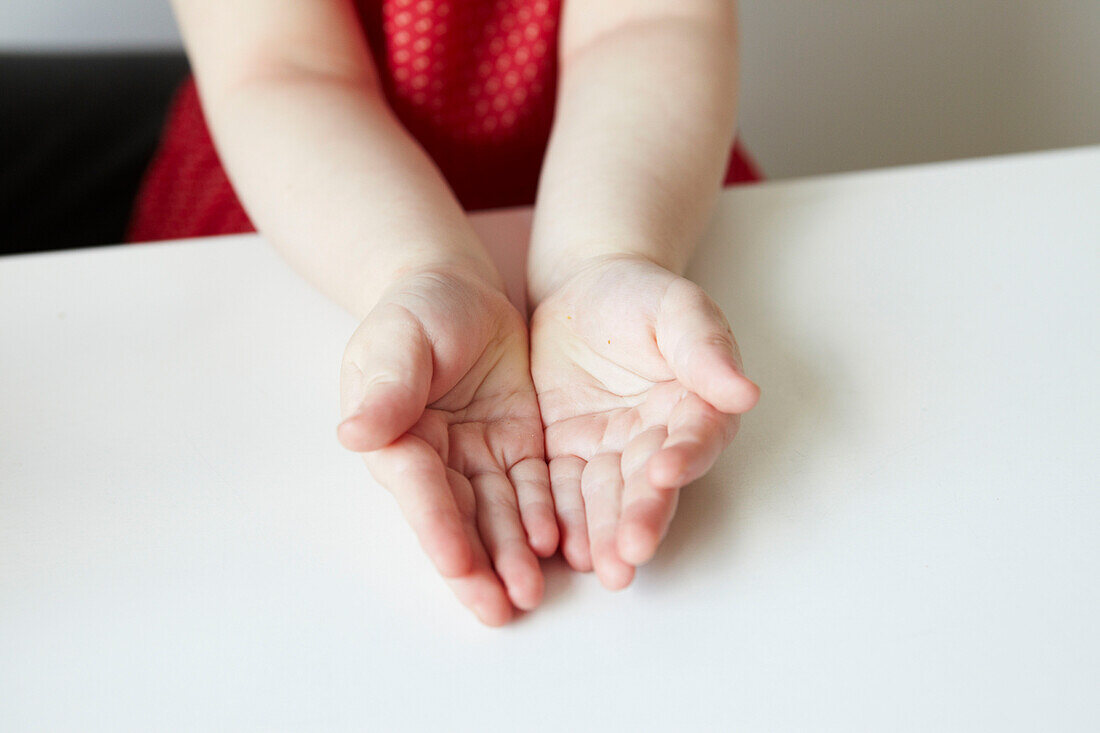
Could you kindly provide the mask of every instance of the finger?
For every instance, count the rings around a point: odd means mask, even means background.
[[[739,421],[737,417],[722,413],[696,395],[689,395],[678,404],[671,417],[666,441],[661,448],[650,460],[648,466],[648,478],[656,487],[666,489],[679,488],[699,478],[708,471],[735,435]]]
[[[658,348],[668,361],[678,380],[720,411],[730,414],[739,414],[749,411],[759,399],[760,388],[744,375],[738,350],[726,319],[716,304],[697,286],[685,279],[672,286],[662,301],[656,328]]]
[[[655,487],[648,477],[647,464],[649,459],[660,450],[668,435],[665,427],[656,427],[648,430],[633,439],[624,452],[622,461],[625,478],[622,501],[622,509],[617,532],[617,547],[620,557],[629,564],[637,566],[651,559],[666,531],[675,509],[678,491]]]
[[[412,528],[425,552],[444,577],[456,577],[469,572],[471,565],[471,550],[460,511],[450,486],[444,466],[439,456],[426,442],[412,435],[405,435],[384,448],[364,454],[368,467],[375,479],[393,494],[406,520]]]
[[[606,422],[595,420],[564,420],[548,425],[545,429],[545,442],[547,446],[554,446],[554,455],[574,455],[584,459],[590,455],[595,447],[599,446],[604,437],[607,426]]]
[[[346,448],[359,452],[371,451],[389,444],[415,424],[426,406],[432,377],[433,361],[431,344],[418,321],[405,309],[384,303],[370,313],[353,335],[345,352],[342,373],[342,386],[344,421],[338,426],[338,438]]]
[[[649,562],[667,533],[677,506],[680,489],[657,489],[647,480],[645,471],[639,471],[626,481],[624,491],[629,491],[635,495],[629,504],[625,504],[617,536],[617,546],[624,561],[636,567]]]
[[[623,484],[620,453],[600,453],[587,463],[581,478],[581,485],[585,506],[593,567],[602,584],[611,591],[626,587],[633,578],[635,568],[622,560],[618,553],[616,535]]]
[[[539,557],[548,557],[554,554],[558,545],[559,535],[550,488],[550,481],[546,462],[540,457],[532,457],[520,461],[509,470],[508,477],[515,488],[521,521],[526,532],[529,545]]]
[[[552,459],[549,464],[550,484],[559,525],[562,554],[571,567],[580,572],[588,572],[592,570],[592,564],[583,498],[581,492],[581,477],[586,464],[584,460],[574,455],[564,455]]]
[[[474,612],[482,623],[495,627],[507,623],[514,615],[513,606],[501,581],[493,569],[489,556],[482,542],[476,523],[474,491],[468,479],[454,469],[447,469],[447,476],[453,494],[458,500],[459,507],[463,510],[463,526],[471,551],[471,563],[469,571],[462,576],[448,579],[448,584],[460,602]]]
[[[543,593],[543,577],[538,561],[528,544],[520,519],[514,489],[504,473],[486,472],[472,477],[471,482],[476,499],[477,524],[481,538],[498,575],[503,582],[509,597],[516,606],[525,610],[533,609],[541,601]]]

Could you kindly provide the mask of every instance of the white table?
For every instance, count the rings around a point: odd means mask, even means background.
[[[775,183],[726,193],[693,273],[726,308],[764,399],[716,471],[688,491],[667,543],[628,591],[616,595],[551,561],[546,606],[502,631],[482,628],[457,603],[425,560],[390,499],[336,442],[338,358],[354,323],[295,277],[259,239],[250,237],[0,259],[0,726],[2,730],[781,730],[1098,730],[1100,724],[1100,480],[1097,382],[1100,266],[1100,148]],[[507,211],[478,219],[494,242],[521,238],[527,214]]]

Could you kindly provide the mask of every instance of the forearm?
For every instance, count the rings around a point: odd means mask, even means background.
[[[499,276],[439,172],[393,117],[380,94],[337,79],[307,78],[252,81],[208,98],[207,105],[214,132],[231,177],[249,213],[260,230],[299,272],[358,317],[365,315],[387,284],[404,272],[422,267],[453,266],[472,268],[493,279]]]
[[[673,10],[612,28],[574,48],[564,47],[558,113],[542,176],[529,261],[529,291],[535,304],[580,265],[594,258],[619,254],[639,255],[681,273],[708,218],[723,175],[734,132],[737,88],[735,10],[732,2],[701,1],[672,5]]]
[[[253,222],[297,270],[358,317],[368,312],[386,285],[403,272],[426,267],[466,267],[496,280],[500,278],[438,170],[390,112],[350,0],[173,0],[218,151]]]

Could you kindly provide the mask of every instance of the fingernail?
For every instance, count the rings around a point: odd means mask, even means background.
[[[338,430],[343,428],[344,426],[352,424],[355,420],[361,416],[361,412],[357,412],[345,418],[338,424]]]
[[[484,624],[494,627],[500,626],[508,620],[507,618],[500,618],[492,613],[489,604],[483,603],[474,603],[473,608],[474,612]]]

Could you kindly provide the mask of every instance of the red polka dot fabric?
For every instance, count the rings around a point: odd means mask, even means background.
[[[399,118],[437,163],[466,209],[481,209],[533,202],[537,176],[550,132],[557,78],[557,42],[561,0],[387,0],[359,3],[366,29],[381,28],[370,44],[386,88],[387,97]]]
[[[387,40],[383,60],[391,80],[392,98],[409,116],[431,125],[435,133],[453,139],[481,143],[503,142],[521,135],[525,127],[552,105],[559,0],[497,0],[492,2],[455,3],[450,0],[394,0],[383,4],[383,29]]]
[[[469,210],[532,204],[552,122],[557,80],[557,39],[562,0],[359,0],[356,7],[391,106],[400,120],[438,165],[461,203]],[[131,224],[130,240],[139,241],[244,232],[253,229],[221,166],[208,131],[193,81],[187,82],[179,92],[169,116],[162,142],[141,187]],[[738,148],[734,148],[727,183],[758,180],[756,170]]]

